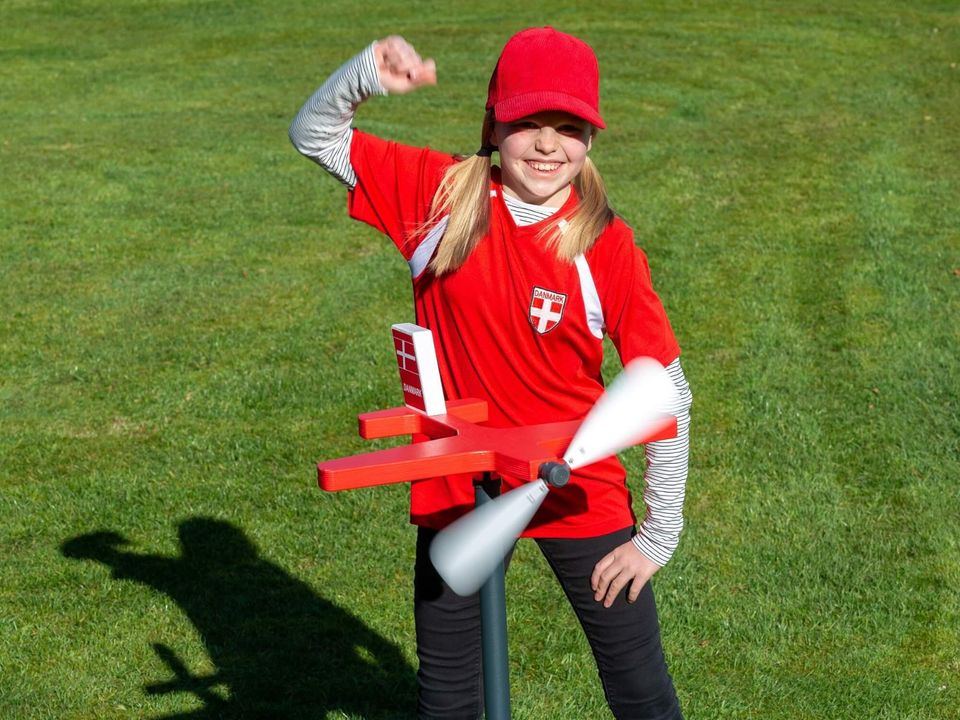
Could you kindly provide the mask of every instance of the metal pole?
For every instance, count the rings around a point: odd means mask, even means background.
[[[505,584],[505,567],[502,559],[495,571],[479,590],[481,621],[482,660],[485,712],[486,720],[510,720],[511,715],[510,702],[508,647],[507,638]],[[476,506],[482,505],[499,495],[499,481],[494,481],[489,473],[485,473],[483,481],[475,484]]]

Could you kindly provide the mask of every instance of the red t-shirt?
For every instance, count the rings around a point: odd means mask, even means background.
[[[426,271],[413,279],[416,322],[434,331],[440,373],[446,398],[479,398],[488,401],[491,427],[510,427],[583,418],[602,392],[602,340],[591,332],[578,268],[560,259],[537,235],[544,223],[518,227],[504,203],[498,168],[492,172],[490,230],[457,271],[437,277]],[[428,149],[409,147],[354,130],[350,159],[359,181],[348,197],[349,214],[388,235],[408,261],[423,238],[413,232],[426,220],[435,191],[454,157]],[[605,326],[624,363],[639,355],[648,355],[667,365],[679,355],[679,349],[660,300],[653,289],[645,255],[634,244],[632,231],[616,218],[585,255],[603,312]],[[567,487],[549,494],[524,535],[534,537],[587,537],[608,533],[636,523],[623,467],[614,456],[576,471]],[[411,489],[411,521],[416,524],[439,529],[475,506],[471,476],[449,476],[414,482]],[[578,203],[573,191],[559,214],[568,215]],[[503,478],[506,490],[520,483],[514,478]]]

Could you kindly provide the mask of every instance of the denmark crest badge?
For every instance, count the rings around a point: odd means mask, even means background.
[[[566,294],[559,293],[539,287],[534,286],[529,309],[529,320],[533,328],[540,334],[545,334],[555,328],[561,321],[567,298]]]

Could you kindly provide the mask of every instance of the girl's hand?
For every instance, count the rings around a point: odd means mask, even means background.
[[[621,590],[630,582],[631,586],[627,598],[628,602],[634,602],[645,584],[660,567],[641,553],[633,542],[629,540],[601,559],[595,567],[591,579],[591,586],[595,594],[595,601],[603,601],[604,607],[610,607]]]
[[[404,94],[424,85],[436,85],[436,65],[432,59],[422,60],[411,44],[399,36],[390,36],[377,42],[374,51],[381,84],[391,94]]]

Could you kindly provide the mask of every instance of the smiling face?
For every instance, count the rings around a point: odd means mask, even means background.
[[[545,111],[508,123],[495,122],[492,140],[499,149],[503,185],[506,191],[523,202],[558,207],[564,203],[569,195],[571,181],[580,173],[591,145],[593,128],[588,122],[568,113],[556,111]]]

